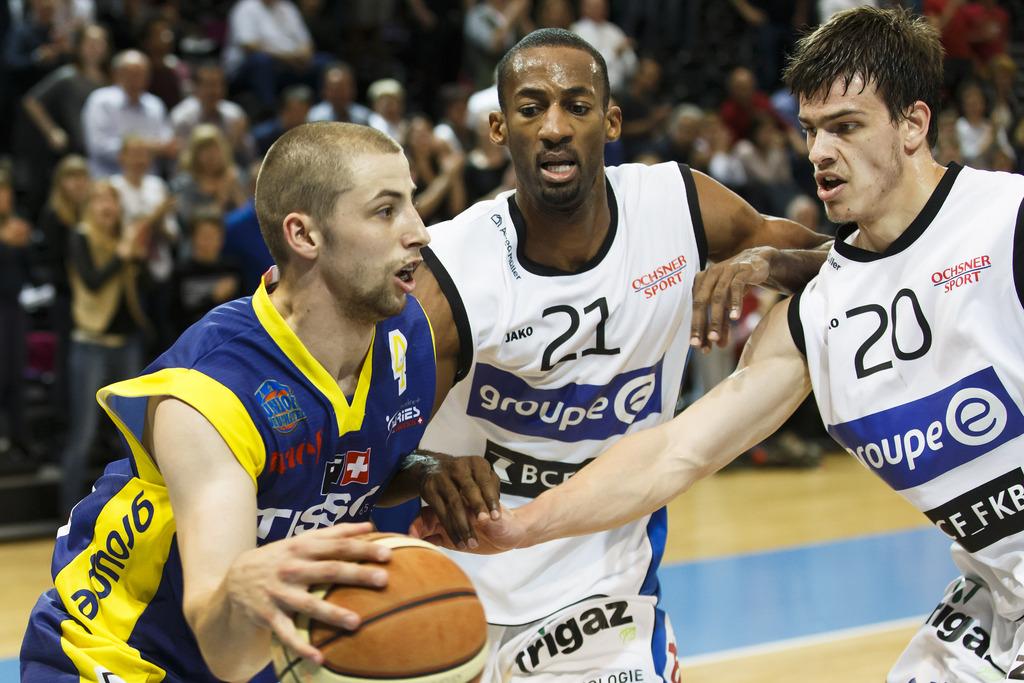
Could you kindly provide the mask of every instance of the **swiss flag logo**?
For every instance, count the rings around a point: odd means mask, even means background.
[[[369,484],[370,462],[370,448],[365,451],[348,451],[346,455],[340,485],[345,485],[350,483],[365,484]]]

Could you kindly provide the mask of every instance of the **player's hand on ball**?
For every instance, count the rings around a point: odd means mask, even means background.
[[[474,529],[473,544],[456,545],[439,519],[435,510],[429,507],[423,508],[410,529],[410,535],[442,547],[480,554],[495,554],[526,545],[527,533],[526,525],[516,514],[516,510],[501,506],[499,517],[488,514],[479,514],[474,521]]]
[[[249,619],[271,630],[282,643],[299,655],[321,664],[322,653],[298,636],[293,618],[295,613],[303,613],[321,622],[352,630],[359,626],[359,617],[353,612],[327,602],[308,592],[309,586],[320,584],[343,584],[383,588],[387,582],[387,573],[382,567],[360,562],[379,563],[389,561],[391,550],[385,546],[353,537],[371,532],[374,528],[368,523],[338,525],[306,532],[298,536],[273,542],[242,553],[231,566],[225,579],[228,600]]]
[[[473,523],[476,518],[496,519],[500,517],[500,483],[490,464],[482,457],[455,457],[433,453],[432,457],[436,459],[436,465],[427,469],[420,483],[420,496],[429,507],[454,548],[461,549],[472,548],[477,541]]]
[[[772,256],[779,251],[771,247],[759,247],[746,250],[725,261],[713,264],[696,276],[693,292],[693,311],[691,325],[691,345],[709,351],[712,343],[724,346],[728,341],[730,320],[737,320],[740,316],[743,296],[748,287],[761,285],[767,282],[770,276],[770,267]]]

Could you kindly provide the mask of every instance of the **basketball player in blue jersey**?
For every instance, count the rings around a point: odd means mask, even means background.
[[[294,128],[275,143],[265,158],[256,185],[256,208],[263,235],[281,273],[275,287],[262,283],[255,295],[220,306],[192,327],[139,377],[103,388],[97,396],[130,448],[130,457],[110,465],[58,534],[52,565],[54,588],[41,597],[31,615],[21,654],[22,680],[41,683],[165,681],[175,683],[277,679],[268,666],[272,634],[302,656],[321,662],[321,654],[296,636],[292,615],[299,612],[348,630],[359,626],[359,615],[309,595],[308,585],[327,583],[384,586],[388,550],[356,538],[372,528],[366,521],[374,504],[445,489],[462,505],[462,496],[481,498],[497,481],[457,485],[474,474],[453,460],[406,459],[419,441],[435,397],[433,334],[422,308],[411,295],[427,234],[412,202],[413,185],[405,156],[395,141],[368,127],[324,122]]]
[[[421,293],[438,338],[439,397],[447,396],[424,437],[424,446],[448,453],[484,453],[499,474],[505,505],[522,504],[567,478],[622,435],[671,419],[690,345],[691,315],[696,320],[697,344],[703,343],[704,303],[710,300],[738,301],[744,285],[770,283],[787,288],[805,283],[824,261],[823,237],[787,220],[764,217],[716,181],[679,164],[603,166],[604,145],[620,136],[621,113],[610,105],[606,66],[597,50],[567,31],[543,30],[529,35],[504,57],[496,72],[501,111],[490,114],[490,140],[509,149],[517,178],[516,190],[479,204],[431,230],[432,244],[423,254],[434,278],[421,278]],[[604,680],[627,669],[649,681],[675,678],[675,643],[668,620],[658,606],[657,569],[665,540],[665,511],[655,514],[612,531],[506,554],[499,558],[454,557],[472,577],[487,610],[495,666],[484,680],[538,679],[557,673],[564,680]],[[694,281],[709,259],[725,262],[698,285]],[[716,312],[711,331],[722,334],[724,316]],[[562,645],[537,633],[566,634]],[[619,638],[626,623],[635,637]]]
[[[942,78],[942,50],[936,32],[922,20],[900,11],[862,8],[841,12],[800,42],[785,77],[797,96],[819,192],[831,220],[842,224],[826,264],[802,293],[775,307],[751,337],[736,373],[671,422],[624,439],[566,483],[494,521],[482,521],[478,551],[513,548],[616,527],[655,510],[777,429],[812,388],[828,432],[855,458],[923,512],[953,542],[951,555],[963,574],[949,588],[888,675],[889,683],[1024,681],[1024,231],[1024,177],[936,163],[931,153]]]

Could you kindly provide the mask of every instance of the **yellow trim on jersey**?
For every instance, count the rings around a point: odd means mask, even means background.
[[[153,396],[172,396],[190,405],[203,415],[217,430],[243,468],[255,483],[266,463],[266,449],[261,435],[246,408],[235,394],[221,383],[197,370],[181,368],[167,368],[157,372],[103,387],[97,393],[97,399],[125,437],[131,449],[139,477],[146,481],[164,484],[158,467],[135,434],[123,421],[117,410],[117,398],[135,399]]]
[[[124,487],[108,500],[98,515],[91,542],[55,576],[54,584],[71,619],[61,623],[61,647],[85,678],[96,681],[96,665],[102,666],[131,683],[163,680],[165,671],[142,659],[140,652],[127,644],[139,619],[159,588],[176,529],[166,488],[133,477],[126,478]]]
[[[433,356],[436,364],[437,357],[436,341],[433,327],[426,309],[421,302],[418,302],[423,315],[427,322],[430,333],[431,339]]]
[[[83,683],[102,680],[102,673],[109,672],[127,683],[157,683],[164,680],[167,672],[151,663],[144,660],[136,649],[89,633],[76,621],[69,619],[61,622],[61,647],[77,669]]]
[[[262,281],[252,299],[252,304],[258,320],[282,351],[318,390],[330,400],[338,422],[339,435],[360,430],[365,415],[366,401],[371,379],[374,334],[362,366],[351,406],[333,377],[306,348],[281,316],[270,300],[265,285]]]

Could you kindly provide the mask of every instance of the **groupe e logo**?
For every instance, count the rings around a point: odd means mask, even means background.
[[[1005,406],[997,396],[987,390],[977,387],[970,387],[958,391],[951,399],[947,409],[945,422],[950,435],[959,442],[968,446],[981,446],[992,442],[1001,435],[1007,423],[1007,411]]]
[[[638,415],[642,412],[654,393],[656,386],[656,375],[652,373],[635,378],[626,383],[615,396],[614,409],[616,417],[625,424],[632,424]]]

